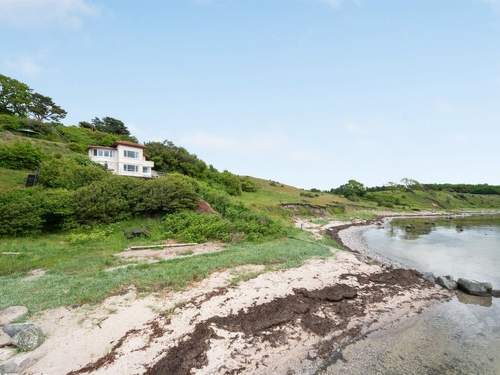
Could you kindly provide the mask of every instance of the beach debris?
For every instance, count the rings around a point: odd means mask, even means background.
[[[27,314],[28,313],[28,309],[24,306],[11,306],[1,310],[0,311],[0,326],[6,325],[16,320],[21,318]]]
[[[457,289],[457,283],[452,276],[448,275],[444,276],[439,276],[436,281],[438,285],[439,285],[448,290],[453,290]]]
[[[457,282],[458,288],[468,294],[479,296],[487,296],[491,295],[492,289],[492,285],[489,283],[480,282],[478,281],[459,278]]]

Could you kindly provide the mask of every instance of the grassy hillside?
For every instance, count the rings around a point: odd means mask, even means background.
[[[0,308],[16,304],[27,305],[32,312],[63,305],[99,302],[108,295],[121,291],[132,283],[144,292],[163,288],[182,288],[218,270],[246,264],[261,264],[269,268],[293,267],[312,257],[331,256],[328,246],[292,228],[293,216],[321,217],[322,222],[329,219],[371,218],[383,211],[454,210],[500,208],[500,195],[483,195],[429,190],[408,190],[374,191],[349,199],[337,194],[305,190],[277,182],[251,177],[239,177],[227,172],[219,172],[183,149],[170,144],[154,144],[155,159],[161,162],[167,176],[153,181],[145,181],[113,176],[89,162],[84,155],[88,144],[110,145],[117,136],[82,128],[57,126],[35,137],[26,137],[14,131],[0,131],[0,150],[10,148],[10,163],[34,163],[29,157],[32,152],[41,171],[41,186],[26,189],[23,182],[33,168],[0,168],[0,204],[11,207],[0,211],[0,223],[31,229],[34,233],[14,232],[18,236],[6,235],[0,241]],[[219,253],[183,257],[154,264],[141,264],[108,272],[109,267],[124,266],[124,261],[114,255],[131,245],[159,243],[167,239],[201,242],[211,240],[228,242],[226,249]],[[217,214],[198,213],[192,210],[199,199],[208,201]],[[140,239],[127,239],[126,232],[136,228],[145,229],[150,236]],[[33,281],[25,281],[26,274],[37,269],[44,269],[46,275]],[[34,147],[18,148],[29,155],[26,160],[17,158],[15,145],[28,143]],[[51,220],[53,225],[30,226],[33,220]]]

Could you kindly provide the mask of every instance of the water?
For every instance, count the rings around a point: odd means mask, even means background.
[[[375,333],[345,349],[343,353],[345,360],[336,362],[324,372],[330,374],[500,374],[500,299],[473,297],[460,293],[450,301],[438,304],[418,316],[396,324],[392,327]],[[500,217],[471,217],[454,220],[439,219],[431,220],[427,219],[397,220],[380,228],[369,229],[363,234],[370,251],[379,256],[424,272],[432,272],[437,275],[450,275],[491,282],[495,287],[500,289]]]

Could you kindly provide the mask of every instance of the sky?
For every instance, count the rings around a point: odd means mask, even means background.
[[[500,0],[105,0],[0,0],[0,72],[28,83],[34,90],[50,96],[69,113],[64,123],[73,124],[96,117],[111,116],[123,120],[140,141],[172,140],[219,169],[275,180],[302,187],[328,189],[353,178],[369,185],[380,185],[406,177],[425,182],[478,183],[500,184]]]

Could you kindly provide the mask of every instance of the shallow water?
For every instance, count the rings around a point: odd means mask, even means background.
[[[334,374],[500,374],[500,299],[472,297],[460,293],[450,301],[438,304],[418,316],[396,324],[392,327],[372,334],[345,349],[343,353],[343,360],[338,360],[321,373]],[[424,272],[432,272],[438,275],[450,275],[492,282],[495,288],[500,288],[500,219],[496,216],[455,220],[432,220],[426,219],[398,220],[379,228],[368,229],[363,235],[370,251],[380,256]]]

